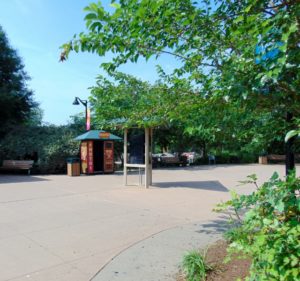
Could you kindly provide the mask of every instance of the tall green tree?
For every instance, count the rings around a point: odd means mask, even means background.
[[[23,124],[30,121],[31,115],[35,118],[39,119],[41,114],[38,109],[36,103],[33,98],[33,92],[28,88],[27,83],[29,77],[25,71],[24,66],[21,59],[17,53],[17,51],[12,48],[9,43],[6,35],[1,26],[0,27],[0,102],[1,106],[0,115],[0,137],[3,135],[16,125]]]
[[[259,124],[263,122],[266,129],[272,125],[272,130],[266,130],[263,138],[269,138],[266,132],[272,132],[271,138],[276,138],[277,133],[293,128],[295,117],[299,117],[300,109],[300,101],[299,88],[300,84],[299,63],[300,58],[299,47],[300,30],[299,28],[300,6],[297,0],[253,0],[231,1],[220,0],[212,1],[170,0],[162,1],[140,0],[120,0],[118,4],[113,0],[111,5],[115,8],[115,12],[105,11],[101,4],[92,3],[85,9],[87,13],[86,18],[87,32],[83,32],[64,45],[61,60],[65,59],[71,51],[83,51],[94,52],[102,56],[110,52],[116,54],[111,62],[102,64],[104,68],[110,72],[114,71],[118,66],[129,61],[136,62],[141,56],[146,59],[163,54],[170,54],[182,62],[181,67],[174,69],[173,77],[179,77],[184,75],[197,86],[201,97],[210,101],[206,105],[222,104],[224,99],[233,105],[243,108],[245,112],[253,110],[253,116],[261,116],[255,129],[260,129]],[[292,156],[289,143],[288,148],[288,156]],[[285,136],[281,133],[282,142]],[[271,122],[274,118],[278,122]],[[279,123],[280,130],[276,127]],[[292,168],[291,162],[288,168]]]
[[[183,80],[175,86],[166,84],[161,81],[158,81],[152,85],[134,77],[123,73],[115,72],[110,74],[112,78],[108,79],[102,76],[98,77],[96,85],[90,89],[92,94],[90,101],[93,108],[95,121],[98,125],[108,127],[113,127],[121,124],[125,127],[134,126],[147,127],[162,125],[167,125],[174,120],[179,118],[182,113],[180,106],[187,102],[191,101],[190,95],[194,96],[194,92],[190,91],[191,85],[187,82]]]

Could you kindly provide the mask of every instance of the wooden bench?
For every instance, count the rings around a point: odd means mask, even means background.
[[[271,154],[264,156],[260,156],[259,159],[259,163],[262,164],[268,164],[270,162],[278,163],[279,162],[285,162],[286,158],[286,155]],[[300,161],[300,154],[295,154],[294,157],[295,157],[295,161],[298,162]]]
[[[286,158],[286,155],[268,154],[270,155],[267,155],[267,157],[268,161],[280,162],[284,162]]]
[[[0,170],[7,170],[5,171],[12,170],[28,170],[28,175],[30,175],[31,170],[33,166],[34,161],[32,160],[5,160],[4,159],[3,164],[0,168]]]

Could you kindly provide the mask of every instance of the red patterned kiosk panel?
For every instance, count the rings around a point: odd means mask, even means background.
[[[87,173],[88,161],[88,155],[87,157],[88,152],[87,143],[86,141],[82,141],[81,143],[80,150],[81,166],[81,170],[83,174]]]
[[[114,145],[112,141],[104,141],[104,173],[110,173],[114,172]]]
[[[90,174],[94,173],[94,165],[93,150],[93,141],[88,141],[88,173]]]

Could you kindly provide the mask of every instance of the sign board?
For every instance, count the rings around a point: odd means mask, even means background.
[[[100,132],[99,134],[99,138],[104,139],[109,139],[110,137],[110,133],[108,132]]]

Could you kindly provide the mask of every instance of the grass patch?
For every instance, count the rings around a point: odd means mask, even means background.
[[[249,271],[251,263],[251,258],[242,257],[238,254],[231,254],[231,258],[227,263],[223,262],[227,259],[228,255],[227,250],[229,243],[224,240],[219,240],[214,243],[210,245],[205,252],[205,255],[200,252],[202,251],[192,251],[196,254],[187,253],[185,257],[186,261],[186,266],[189,270],[185,270],[182,262],[181,269],[175,277],[177,281],[191,281],[189,280],[198,281],[204,280],[207,281],[227,281],[244,280],[249,275]],[[202,267],[203,268],[203,264],[205,264],[207,268],[203,275],[203,270],[202,271],[198,269],[199,259],[199,255],[200,254]],[[187,271],[191,272],[189,277]]]
[[[183,272],[187,281],[203,281],[206,279],[207,273],[213,270],[213,267],[208,264],[205,259],[205,254],[200,252],[196,250],[192,250],[185,255],[183,259],[182,266]]]

